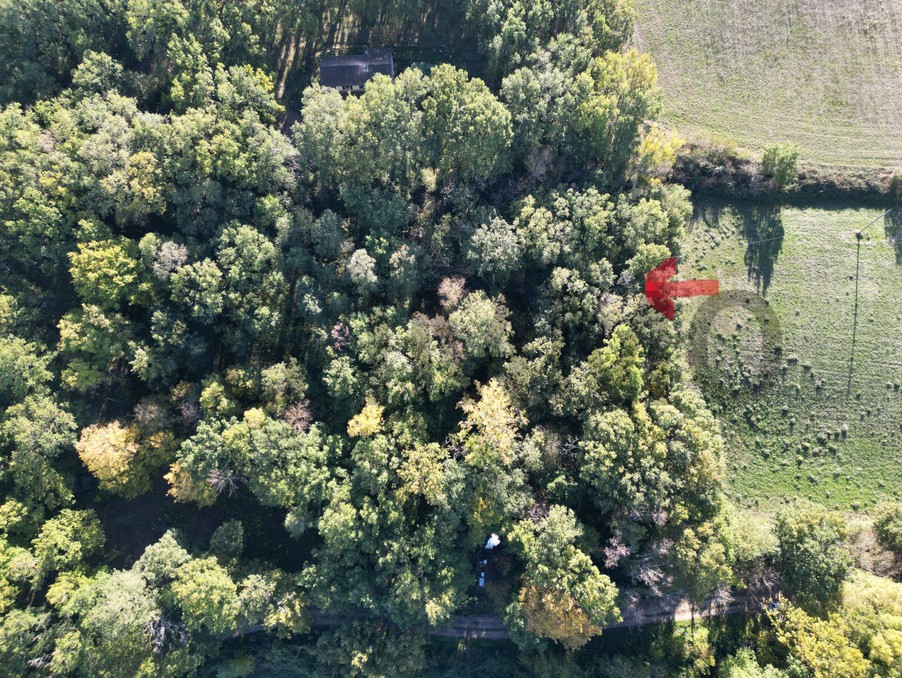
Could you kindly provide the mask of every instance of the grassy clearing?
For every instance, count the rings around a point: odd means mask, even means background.
[[[635,40],[639,48],[650,53],[658,65],[668,107],[665,119],[685,134],[732,141],[756,153],[775,141],[792,141],[801,145],[803,162],[822,168],[882,169],[902,166],[902,15],[902,0],[745,0],[741,2],[718,0],[638,0],[639,17]]]
[[[708,350],[707,369],[694,365],[697,378],[718,413],[728,447],[731,493],[740,503],[770,510],[781,500],[803,495],[837,508],[865,508],[882,498],[902,494],[902,260],[885,236],[884,221],[877,222],[861,242],[858,276],[858,311],[854,358],[850,369],[855,314],[856,230],[881,214],[880,210],[839,208],[786,208],[710,202],[699,202],[680,266],[680,277],[718,277],[723,298],[734,300],[699,324],[697,345]],[[705,300],[695,299],[685,302],[687,319],[704,308]],[[771,321],[754,320],[754,309]]]

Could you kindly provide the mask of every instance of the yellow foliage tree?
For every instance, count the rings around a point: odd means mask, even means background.
[[[872,666],[860,649],[851,642],[849,626],[841,615],[833,613],[826,619],[811,616],[802,609],[784,600],[778,610],[769,614],[778,640],[810,671],[813,678],[865,678],[870,675]]]
[[[647,131],[638,145],[631,160],[631,171],[641,180],[660,183],[661,178],[666,176],[672,169],[676,159],[677,151],[684,145],[685,140],[663,129],[658,124],[653,124]]]
[[[842,615],[849,628],[851,638],[867,655],[874,665],[875,675],[884,676],[902,676],[902,583],[857,570],[844,585]]]
[[[573,650],[582,646],[594,636],[600,634],[602,629],[591,622],[589,616],[580,606],[574,597],[566,593],[550,588],[534,586],[524,586],[519,592],[519,602],[529,631],[539,636],[550,638],[561,643],[568,649]]]
[[[382,415],[384,408],[371,398],[367,398],[366,404],[358,415],[354,415],[348,423],[347,430],[349,437],[366,437],[375,435],[381,431],[383,427]]]
[[[444,475],[443,461],[446,455],[444,449],[436,443],[429,443],[425,445],[418,445],[405,453],[405,460],[397,471],[402,484],[397,491],[397,495],[400,501],[404,501],[409,498],[421,495],[432,505],[436,502],[442,490]]]
[[[149,489],[150,485],[148,474],[144,473],[141,462],[137,428],[133,426],[124,426],[117,420],[104,425],[96,424],[83,429],[76,447],[79,456],[90,471],[100,482],[100,487],[128,498],[136,497]]]
[[[479,401],[467,398],[462,401],[459,406],[464,412],[466,417],[460,426],[460,431],[457,435],[467,449],[469,462],[497,459],[504,464],[510,464],[513,460],[517,444],[520,438],[520,428],[528,423],[523,415],[513,404],[510,397],[501,382],[493,378],[487,384],[478,386]]]
[[[208,482],[195,480],[177,461],[170,466],[170,471],[164,477],[171,486],[167,493],[179,502],[194,502],[203,507],[210,506],[215,503],[217,495],[214,487]]]

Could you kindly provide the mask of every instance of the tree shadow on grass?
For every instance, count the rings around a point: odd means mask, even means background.
[[[693,213],[691,222],[694,226],[700,224],[707,229],[716,229],[721,222],[723,216],[729,205],[727,202],[715,199],[693,200]]]
[[[770,284],[774,268],[783,243],[784,233],[780,206],[775,204],[745,204],[733,206],[741,222],[743,233],[747,241],[747,247],[744,260],[746,265],[749,280],[754,279],[758,292],[765,293]]]
[[[884,215],[884,220],[885,232],[888,239],[894,246],[897,265],[902,265],[902,206],[893,209]]]

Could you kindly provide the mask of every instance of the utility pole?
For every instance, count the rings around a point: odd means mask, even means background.
[[[870,222],[864,227],[856,232],[857,245],[856,254],[855,291],[853,313],[853,327],[852,344],[849,365],[849,373],[847,383],[847,399],[850,398],[852,381],[854,361],[854,357],[857,335],[858,306],[859,294],[860,249],[864,233],[876,223],[891,213],[896,208],[890,208],[881,215]]]

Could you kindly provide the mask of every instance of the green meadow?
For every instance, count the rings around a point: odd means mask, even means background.
[[[902,41],[902,0],[746,0],[737,3],[718,0],[639,0],[635,46],[650,53],[659,68],[660,80],[666,93],[666,121],[688,137],[699,136],[733,144],[757,153],[773,142],[791,141],[800,144],[802,162],[836,172],[842,168],[869,171],[902,166],[902,58],[898,46]]]
[[[730,493],[742,505],[770,510],[793,497],[805,496],[839,509],[866,509],[880,499],[902,493],[902,252],[887,238],[881,210],[840,207],[800,208],[700,201],[680,259],[679,279],[719,278],[722,294],[714,300],[691,299],[683,303],[682,329],[690,336],[688,357],[697,381],[718,414],[727,446]],[[859,242],[855,232],[877,218]]]

